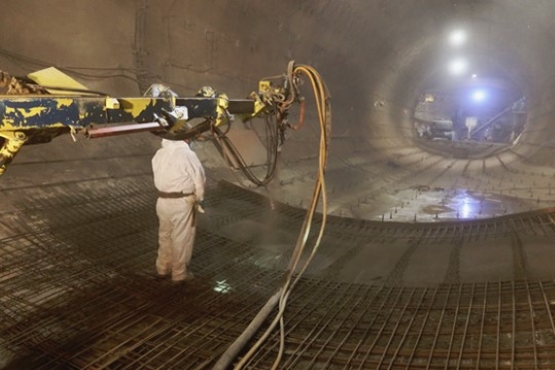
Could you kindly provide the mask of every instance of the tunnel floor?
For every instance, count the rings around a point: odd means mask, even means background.
[[[0,369],[210,369],[279,286],[305,212],[225,183],[212,183],[208,190],[206,213],[200,217],[192,267],[196,279],[179,286],[155,278],[153,267],[156,251],[157,221],[154,209],[155,195],[148,175],[127,178],[62,184],[36,189],[4,191],[5,196],[18,193],[17,201],[0,213],[0,316]],[[555,285],[551,277],[552,242],[555,232],[555,210],[544,211],[462,223],[398,224],[331,217],[327,223],[326,236],[309,270],[293,291],[285,316],[285,347],[280,369],[551,369],[555,367]],[[270,369],[279,349],[279,332],[275,331],[245,367],[251,369]],[[499,253],[499,245],[507,245],[505,253]],[[494,257],[482,253],[490,247]]]

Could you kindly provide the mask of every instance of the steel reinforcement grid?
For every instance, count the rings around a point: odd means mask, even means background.
[[[22,196],[16,207],[0,213],[0,350],[0,369],[210,369],[279,286],[305,211],[269,201],[263,197],[228,184],[211,186],[206,215],[200,218],[192,266],[196,279],[182,286],[156,279],[153,274],[157,235],[157,219],[154,211],[155,193],[146,178],[116,180],[112,183],[65,184]],[[279,369],[555,369],[555,328],[552,311],[555,304],[555,284],[551,281],[525,280],[443,284],[423,287],[392,284],[358,284],[335,280],[323,270],[320,274],[310,274],[302,278],[291,295],[285,315],[285,346]],[[413,240],[460,239],[467,243],[476,238],[494,238],[515,231],[553,237],[553,213],[543,212],[464,224],[424,225],[395,225],[335,218],[329,220],[326,232],[348,244],[369,241],[386,244],[391,238]],[[279,332],[275,330],[244,368],[270,369],[279,351]],[[280,249],[259,247],[271,239]]]

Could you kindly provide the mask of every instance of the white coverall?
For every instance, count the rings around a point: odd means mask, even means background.
[[[196,228],[195,222],[196,204],[204,199],[205,173],[201,162],[185,141],[174,141],[163,139],[161,148],[157,151],[152,160],[152,166],[155,186],[159,192],[175,194],[184,192],[184,196],[167,198],[160,195],[156,204],[156,210],[159,221],[159,244],[156,268],[158,275],[171,275],[173,281],[181,281],[187,279],[187,266],[191,260]]]

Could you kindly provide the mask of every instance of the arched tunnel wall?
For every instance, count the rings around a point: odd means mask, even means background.
[[[151,0],[22,1],[5,0],[0,15],[0,68],[18,76],[54,65],[91,89],[115,96],[140,96],[151,83],[165,83],[181,96],[193,96],[201,86],[209,85],[233,98],[246,98],[263,77],[282,74],[290,60],[316,67],[325,81],[332,97],[333,123],[326,179],[330,215],[328,232],[293,301],[289,349],[284,368],[331,368],[332,363],[376,369],[385,364],[409,368],[412,364],[445,369],[464,358],[472,368],[494,368],[502,359],[507,367],[552,368],[555,331],[551,306],[555,300],[552,241],[555,225],[553,110],[555,75],[551,70],[555,40],[552,21],[555,5],[541,0],[448,0],[295,1]],[[0,368],[57,368],[106,368],[154,366],[148,354],[155,353],[160,366],[208,366],[241,331],[280,280],[312,192],[317,167],[318,125],[312,112],[302,130],[288,131],[275,178],[266,188],[256,188],[228,166],[209,141],[195,143],[195,149],[206,168],[210,185],[207,214],[201,219],[193,263],[199,277],[189,290],[179,291],[149,279],[156,243],[155,193],[149,163],[161,140],[150,132],[92,140],[64,135],[46,144],[24,146],[0,180],[0,281],[6,292],[0,300],[4,321],[0,328]],[[459,25],[469,30],[468,51],[484,70],[497,71],[517,85],[527,98],[527,122],[521,137],[508,149],[480,159],[442,154],[426,149],[414,139],[414,110],[420,95],[433,78],[443,74],[447,60],[456,53],[445,44],[446,33]],[[265,150],[250,129],[237,122],[229,135],[251,161],[263,163]],[[275,348],[264,347],[252,368],[267,368]],[[97,324],[81,318],[97,314],[103,304],[112,310]],[[42,333],[39,339],[24,336],[28,327]],[[173,330],[193,344],[175,341]],[[320,302],[322,310],[313,310],[310,302]],[[129,352],[116,354],[118,346],[125,346]],[[110,332],[123,335],[120,344]],[[194,354],[179,357],[194,346]],[[326,329],[317,333],[311,325]]]
[[[140,95],[152,82],[164,82],[181,95],[193,95],[201,86],[211,85],[233,97],[242,98],[255,89],[260,78],[282,73],[289,59],[312,65],[323,75],[332,95],[334,122],[330,173],[336,166],[344,170],[344,159],[352,158],[352,148],[361,153],[359,160],[380,173],[387,158],[394,158],[398,171],[409,171],[411,180],[405,184],[396,177],[396,187],[414,185],[413,180],[436,158],[413,144],[413,118],[415,104],[427,79],[443,67],[446,55],[445,34],[452,26],[462,24],[471,28],[472,46],[480,58],[501,69],[522,88],[529,100],[527,129],[514,147],[500,156],[485,159],[486,168],[502,172],[502,184],[518,181],[512,174],[524,172],[533,176],[551,176],[550,106],[553,89],[547,60],[551,59],[551,48],[538,46],[549,34],[549,25],[543,22],[545,8],[539,5],[524,7],[518,2],[473,2],[466,5],[453,2],[418,4],[367,2],[323,2],[311,5],[285,2],[266,8],[249,2],[234,3],[164,2],[155,5],[147,1],[129,1],[116,4],[110,2],[73,4],[60,2],[54,8],[48,3],[7,4],[2,36],[3,68],[15,74],[23,74],[52,65],[63,68],[90,88],[116,95]],[[28,152],[41,153],[43,160],[106,147],[114,147],[110,143],[90,142],[68,145],[68,138],[60,138],[50,145],[26,148],[13,166],[23,163]],[[288,160],[310,157],[314,135],[308,130],[290,133],[282,165],[286,174]],[[464,175],[480,182],[483,161],[454,161],[455,168],[464,168]],[[225,167],[213,150],[207,150],[205,155],[209,167]],[[452,187],[454,180],[443,177],[436,180],[437,186]],[[61,22],[52,22],[50,17],[34,17],[33,14],[51,14]],[[293,198],[298,189],[280,189],[280,195],[291,193]],[[124,142],[138,142],[137,137],[113,139]],[[376,185],[365,183],[357,190],[364,191]],[[550,205],[551,200],[541,194],[543,205]],[[337,205],[348,210],[353,204],[345,203]],[[25,32],[21,32],[21,18],[25,19]],[[145,147],[151,152],[156,147],[154,143]],[[117,148],[128,148],[135,144],[124,144]],[[415,163],[415,158],[426,159]],[[503,166],[512,166],[508,172]]]

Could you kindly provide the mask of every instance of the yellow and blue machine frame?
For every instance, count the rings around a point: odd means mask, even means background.
[[[244,118],[251,118],[260,114],[275,114],[274,96],[281,100],[288,95],[286,89],[280,87],[273,89],[270,81],[260,81],[260,92],[253,92],[248,99],[230,99],[224,94],[218,94],[210,87],[203,87],[196,96],[183,98],[164,87],[166,93],[155,96],[133,97],[112,97],[89,91],[70,77],[53,68],[29,74],[26,78],[12,77],[2,70],[2,79],[0,87],[6,87],[10,82],[10,88],[6,94],[0,96],[0,175],[4,173],[8,164],[12,161],[23,145],[46,143],[61,135],[82,133],[88,138],[94,138],[148,131],[165,138],[176,140],[192,138],[230,121],[231,115],[238,115]],[[188,114],[187,120],[176,119],[171,113],[176,107],[186,107]],[[193,126],[186,123],[195,118],[203,118],[202,122]],[[53,83],[55,87],[44,86],[34,81]]]
[[[209,129],[206,125],[193,129],[185,129],[165,118],[176,106],[188,108],[188,119],[203,118],[208,122],[214,122],[217,126],[222,119],[219,107],[224,101],[226,114],[254,114],[254,100],[237,100],[198,97],[173,99],[158,97],[143,97],[121,98],[81,96],[77,97],[43,95],[39,96],[17,95],[0,96],[0,138],[4,139],[0,152],[0,174],[2,174],[15,155],[24,144],[34,144],[50,142],[54,138],[63,134],[83,132],[86,137],[92,138],[146,131],[176,139],[186,139]],[[128,123],[128,124],[96,129],[94,125],[117,124]]]
[[[207,86],[203,87],[195,97],[180,97],[164,85],[153,84],[142,97],[113,97],[89,90],[74,79],[53,67],[32,73],[24,77],[14,77],[0,69],[0,176],[4,173],[8,164],[12,161],[23,145],[46,143],[58,136],[66,134],[83,134],[87,139],[148,131],[169,140],[182,140],[195,138],[206,132],[212,132],[218,137],[225,135],[218,127],[231,123],[233,115],[238,115],[244,121],[254,117],[272,117],[278,140],[273,140],[276,152],[284,139],[284,131],[288,128],[297,129],[301,127],[304,116],[304,99],[298,92],[298,73],[307,70],[308,66],[299,66],[298,71],[291,60],[286,74],[260,80],[257,92],[252,92],[247,99],[231,99]],[[291,103],[301,103],[300,125],[290,125],[287,119]],[[178,117],[174,112],[180,107],[187,107],[187,118]],[[271,79],[281,79],[281,84],[275,87]],[[200,123],[191,123],[201,117]]]

